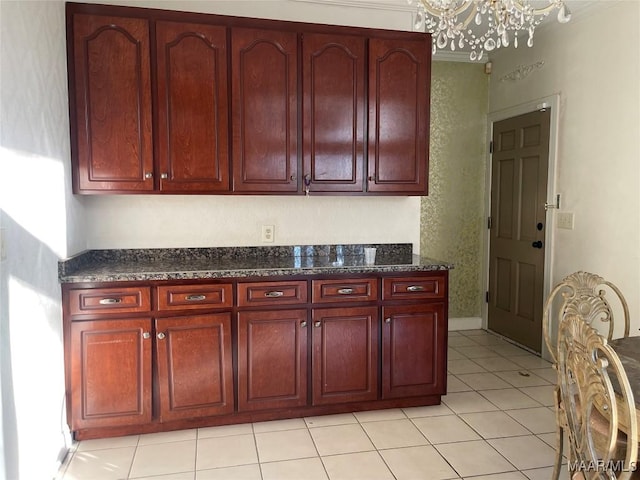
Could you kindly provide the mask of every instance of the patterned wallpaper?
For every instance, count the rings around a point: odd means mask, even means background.
[[[449,317],[480,317],[483,298],[482,289],[482,241],[484,230],[484,206],[486,147],[489,78],[484,72],[484,64],[434,62],[432,66],[432,80],[429,196],[423,197],[421,205],[420,250],[422,255],[452,262],[456,267],[450,272]]]

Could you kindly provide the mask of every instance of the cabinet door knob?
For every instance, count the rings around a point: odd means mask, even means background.
[[[144,178],[146,179],[150,179],[153,178],[153,173],[151,172],[147,172],[144,174]]]
[[[322,323],[320,321],[316,321],[314,324],[315,327],[318,328],[322,326]]]
[[[304,328],[307,326],[307,321],[302,321],[300,325],[303,329]]]
[[[142,336],[144,340],[145,339],[149,339],[151,335],[150,334],[149,332],[143,332]]]
[[[290,177],[290,181],[294,181],[296,180],[296,176],[295,175],[291,175]]]
[[[168,173],[162,173],[161,175],[161,179],[168,179]]]
[[[368,177],[368,180],[371,182],[375,181],[375,177],[376,176],[372,175]]]
[[[163,332],[159,332],[157,335],[157,337],[159,340],[163,340],[166,336]]]
[[[390,318],[385,318],[384,321],[385,323],[390,324],[391,322],[391,318],[389,317]]]

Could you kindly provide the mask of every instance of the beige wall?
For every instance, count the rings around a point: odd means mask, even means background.
[[[488,103],[488,77],[484,72],[484,66],[480,64],[441,62],[433,62],[430,152],[430,173],[429,196],[422,199],[420,250],[425,255],[436,258],[442,258],[455,264],[455,268],[450,272],[449,311],[451,317],[480,317],[482,304],[482,236],[485,230],[484,213],[485,166],[487,153],[486,140],[486,119]]]
[[[493,56],[493,73],[490,83],[490,112],[496,112],[557,93],[560,97],[556,183],[556,193],[562,193],[561,211],[575,213],[575,230],[553,229],[552,285],[574,271],[585,270],[599,274],[620,286],[629,301],[632,320],[632,334],[637,334],[640,326],[640,36],[640,2],[633,1],[594,2],[598,5],[575,17],[568,25],[555,25],[537,33],[533,49],[503,49]],[[501,79],[521,66],[533,65],[539,62],[545,63],[525,78],[517,81]],[[555,225],[556,212],[549,211],[547,224]]]
[[[57,260],[84,245],[81,208],[70,192],[69,138],[64,9],[64,1],[32,1],[16,2],[3,0],[0,4],[0,71],[1,79],[0,96],[2,128],[0,134],[0,226],[4,231],[6,259],[0,261],[0,432],[0,479],[51,479],[57,464],[69,444],[65,435],[64,400],[65,396],[60,286],[57,279]]]

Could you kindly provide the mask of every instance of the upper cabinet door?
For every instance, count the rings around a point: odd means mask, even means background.
[[[305,182],[310,181],[309,190],[313,192],[364,192],[364,178],[365,96],[366,54],[364,37],[317,34],[304,34],[303,39],[303,170]]]
[[[394,193],[408,195],[427,195],[429,128],[430,68],[431,59],[430,36],[425,35],[423,40],[398,40],[370,39],[369,68],[369,130],[368,163],[369,174],[368,191],[379,193]]]
[[[75,192],[107,191],[132,192],[154,190],[153,165],[149,36],[148,20],[141,19],[78,14],[73,17],[73,69],[71,90],[73,103],[71,121],[75,134],[73,149]]]
[[[217,26],[159,21],[156,25],[157,59],[157,90],[159,186],[161,191],[174,192],[216,192],[229,190],[228,123],[226,30],[225,26]]]
[[[233,139],[233,191],[243,193],[294,193],[298,191],[297,126],[297,36],[294,32],[237,28],[232,29],[232,117]]]

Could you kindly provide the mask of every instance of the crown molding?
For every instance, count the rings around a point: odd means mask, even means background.
[[[469,57],[469,52],[461,51],[451,52],[453,51],[446,51],[438,50],[432,57],[432,61],[445,61],[449,62],[472,63],[481,64],[485,62],[471,61]]]
[[[368,0],[364,1],[360,0],[292,0],[296,2],[347,7],[352,7],[366,9],[370,9],[405,12],[414,12],[416,7],[408,4],[406,0],[380,0],[376,1]]]

